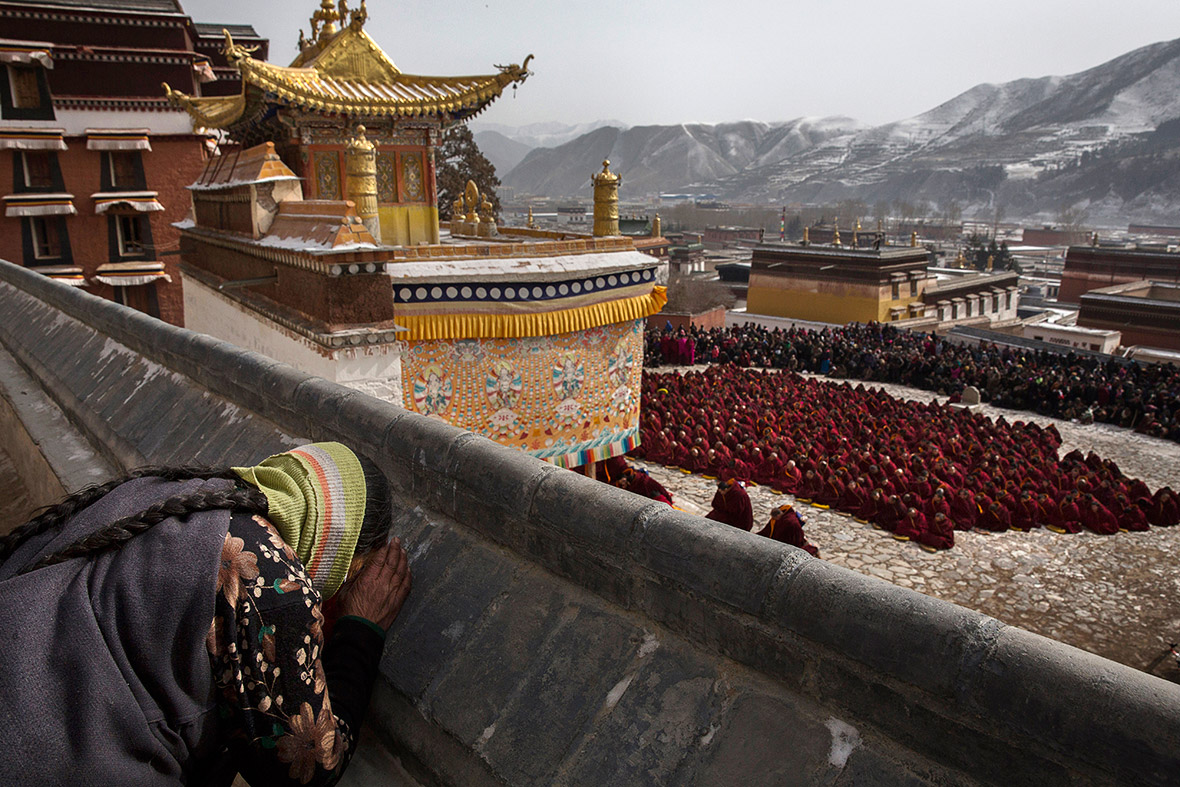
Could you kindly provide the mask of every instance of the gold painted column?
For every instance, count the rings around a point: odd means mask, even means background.
[[[609,160],[603,160],[603,171],[592,176],[592,181],[594,188],[594,220],[593,233],[594,237],[615,236],[620,235],[618,219],[618,189],[621,183],[621,176],[609,171]]]
[[[382,243],[380,221],[378,208],[375,146],[365,138],[366,127],[358,124],[355,135],[349,140],[346,151],[347,195],[356,205],[357,213],[378,243]]]

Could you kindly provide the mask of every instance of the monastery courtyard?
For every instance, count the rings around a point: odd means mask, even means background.
[[[1047,530],[997,533],[955,531],[955,548],[932,554],[837,512],[797,504],[806,524],[807,539],[818,547],[822,558],[854,570],[976,610],[1008,623],[1180,683],[1180,671],[1170,658],[1162,658],[1169,642],[1180,641],[1180,576],[1176,569],[1180,548],[1180,527],[1102,536],[1085,531],[1075,535],[1059,535]],[[983,405],[984,416],[1055,424],[1062,436],[1061,456],[1076,448],[1113,459],[1125,474],[1143,479],[1153,490],[1164,484],[1180,489],[1180,444],[1146,437],[1107,424],[1081,425],[1048,417]],[[647,462],[636,462],[670,490],[677,506],[704,516],[715,491],[715,481]],[[772,508],[795,499],[752,484],[748,486],[756,528],[765,523]],[[897,385],[868,383],[900,398],[925,401],[937,398],[934,393]]]

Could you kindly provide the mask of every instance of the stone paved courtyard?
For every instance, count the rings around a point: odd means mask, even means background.
[[[897,541],[889,534],[835,512],[798,504],[805,521],[807,538],[819,548],[822,559],[988,614],[1002,621],[1179,682],[1180,672],[1170,660],[1161,658],[1169,642],[1180,639],[1180,528],[1154,528],[1144,533],[1058,535],[1049,531],[992,533],[956,531],[955,548],[931,555],[914,543]],[[1154,490],[1163,483],[1180,490],[1180,444],[1145,437],[1106,424],[1083,425],[984,405],[982,411],[986,416],[1055,424],[1063,437],[1062,455],[1076,447],[1114,459],[1125,474],[1141,478]],[[645,462],[637,462],[670,490],[678,506],[702,515],[709,510],[715,481]],[[752,485],[748,488],[758,528],[767,521],[771,509],[794,498]],[[927,401],[935,394],[901,386],[874,384],[898,397]]]

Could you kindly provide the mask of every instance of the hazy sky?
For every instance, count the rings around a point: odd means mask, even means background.
[[[368,31],[404,72],[439,75],[494,73],[494,64],[519,63],[532,52],[534,76],[513,96],[511,89],[479,119],[513,126],[548,120],[573,124],[613,118],[631,125],[750,120],[777,121],[801,116],[845,115],[876,124],[916,115],[979,83],[1075,73],[1141,46],[1180,37],[1180,1],[1176,0],[904,0],[436,0],[427,2],[370,1]],[[271,41],[271,61],[286,63],[295,56],[295,42],[320,0],[180,0],[186,12],[198,21],[250,23]]]

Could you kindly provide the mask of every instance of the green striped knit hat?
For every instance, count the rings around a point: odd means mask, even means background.
[[[337,591],[347,576],[362,526],[366,502],[366,484],[361,464],[353,452],[341,443],[326,442],[305,445],[271,457],[254,467],[237,467],[232,470],[263,493],[269,502],[268,518],[302,563],[316,590],[327,600]]]

